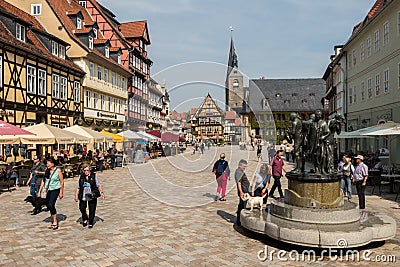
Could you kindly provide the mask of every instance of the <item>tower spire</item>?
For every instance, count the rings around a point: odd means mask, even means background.
[[[229,75],[233,68],[238,68],[238,63],[237,56],[235,52],[233,37],[233,26],[230,26],[229,28],[231,32],[231,38],[230,49],[227,67],[227,79]]]

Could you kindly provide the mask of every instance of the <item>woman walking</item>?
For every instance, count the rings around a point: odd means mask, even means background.
[[[102,199],[105,199],[105,195],[99,180],[96,173],[91,172],[89,164],[83,164],[82,168],[83,172],[79,178],[78,187],[75,194],[75,200],[77,203],[79,199],[79,208],[82,215],[83,227],[89,225],[89,229],[93,227],[95,215],[97,204],[97,197],[102,197]],[[86,210],[87,207],[89,207],[89,216],[87,215]]]
[[[56,161],[54,158],[51,158],[46,161],[47,168],[45,176],[41,183],[38,194],[39,199],[41,197],[41,193],[43,189],[43,187],[46,192],[46,196],[47,206],[52,218],[52,223],[48,228],[54,230],[58,229],[57,212],[55,206],[57,198],[63,199],[64,185],[63,175],[61,170],[55,167]]]

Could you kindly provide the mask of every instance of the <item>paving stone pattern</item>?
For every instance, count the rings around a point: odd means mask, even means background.
[[[0,194],[1,209],[0,214],[0,266],[203,266],[335,266],[370,265],[370,262],[332,262],[327,259],[317,263],[286,261],[260,261],[256,254],[267,245],[269,249],[284,250],[288,251],[295,249],[300,251],[305,248],[284,244],[233,225],[238,201],[233,176],[238,160],[244,158],[249,160],[248,176],[251,177],[258,167],[255,151],[241,151],[236,147],[206,149],[204,155],[187,152],[181,155],[153,160],[149,163],[133,165],[128,167],[105,171],[99,175],[107,197],[104,202],[99,200],[94,228],[90,229],[82,227],[77,203],[73,200],[78,178],[67,179],[65,185],[65,197],[56,204],[61,227],[57,230],[49,230],[50,218],[48,211],[34,216],[30,215],[31,205],[22,201],[28,194],[28,188],[24,187]],[[216,190],[215,176],[211,173],[211,169],[220,152],[225,152],[231,165],[232,177],[228,184],[230,191],[225,202],[215,202],[213,198]],[[389,214],[400,224],[400,211],[398,203],[393,201],[395,195],[391,194],[382,197],[367,195],[367,210],[378,211]],[[370,249],[373,255],[396,255],[400,261],[400,239],[398,233],[395,238],[385,243],[378,243],[362,249]],[[283,187],[286,188],[287,180],[283,178]],[[387,263],[386,266],[394,266],[398,263]]]

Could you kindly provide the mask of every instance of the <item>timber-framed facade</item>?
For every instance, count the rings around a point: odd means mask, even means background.
[[[4,120],[20,127],[27,126],[42,122],[63,128],[73,125],[83,115],[82,80],[85,73],[64,55],[68,44],[47,32],[32,16],[2,0],[0,0],[0,93],[2,116]],[[54,52],[57,45],[57,54]]]

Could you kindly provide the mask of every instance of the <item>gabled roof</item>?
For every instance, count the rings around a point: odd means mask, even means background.
[[[60,65],[59,67],[66,67],[78,72],[83,76],[85,72],[70,60],[60,58],[51,54],[51,53],[42,43],[37,37],[36,34],[45,34],[51,37],[55,40],[59,40],[58,38],[48,33],[40,23],[36,19],[36,18],[10,4],[4,0],[0,0],[0,16],[10,16],[14,17],[31,25],[31,29],[26,32],[26,42],[22,42],[16,39],[15,37],[7,28],[1,21],[0,24],[0,42],[7,44],[15,48],[25,51],[29,53],[53,62]],[[62,43],[66,44],[65,42]]]
[[[123,33],[126,38],[136,38],[143,37],[144,40],[149,44],[150,44],[150,38],[148,33],[147,22],[146,20],[140,20],[142,21],[137,21],[131,22],[121,23],[120,28],[121,32]]]
[[[83,17],[83,21],[85,25],[93,25],[96,23],[88,12],[85,7],[81,6],[77,1],[67,0],[46,0],[49,5],[53,10],[55,14],[61,22],[65,28],[70,37],[79,45],[89,53],[91,53],[114,65],[119,67],[124,70],[129,71],[123,65],[119,64],[110,58],[106,57],[95,49],[89,49],[87,45],[80,41],[76,34],[80,34],[87,33],[93,29],[91,28],[84,27],[81,29],[77,29],[76,26],[68,16],[65,10],[78,10],[82,13]],[[98,32],[98,38],[104,38],[101,32]],[[110,47],[110,51],[112,51],[112,47]]]
[[[216,104],[214,100],[209,93],[204,99],[202,103],[198,109],[197,110],[194,116],[197,118],[199,117],[201,112],[204,107],[205,104],[206,106],[206,101],[211,100],[212,102],[211,106],[215,106],[216,109],[220,115],[220,116],[224,117],[225,115],[224,111]]]

